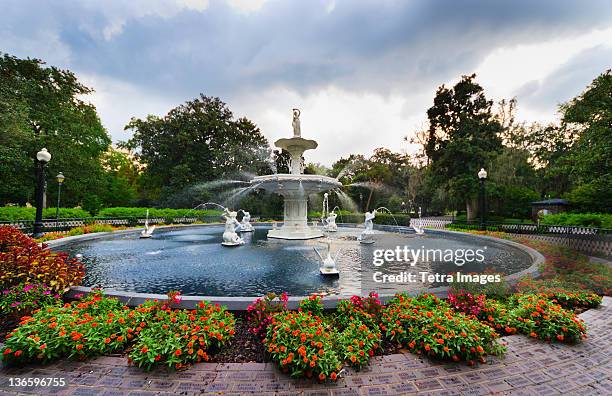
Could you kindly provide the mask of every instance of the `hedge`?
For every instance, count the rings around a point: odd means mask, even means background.
[[[189,216],[213,216],[223,213],[219,210],[204,210],[182,209],[154,208],[138,207],[116,207],[112,208],[107,208],[102,210],[98,213],[98,217],[118,218],[122,217],[145,218],[148,208],[149,212],[149,217],[178,218]]]
[[[577,226],[581,226],[612,229],[612,214],[594,213],[570,213],[564,212],[562,213],[545,215],[541,221],[541,224],[552,225]]]
[[[36,219],[35,218],[36,207],[19,207],[8,206],[4,207],[0,207],[0,221],[32,220]],[[85,218],[92,217],[90,213],[82,209],[76,208],[60,208],[60,218],[66,219],[67,218]],[[43,210],[43,218],[48,219],[56,219],[56,208],[48,208]]]

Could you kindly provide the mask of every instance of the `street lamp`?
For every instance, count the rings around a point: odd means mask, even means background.
[[[56,221],[59,221],[60,207],[61,188],[63,183],[65,179],[65,177],[61,171],[56,177],[56,179],[58,183],[58,193],[57,202],[56,217]]]
[[[485,229],[485,191],[484,184],[487,177],[487,173],[484,168],[480,168],[482,169],[478,172],[478,177],[480,181],[479,201],[480,221],[480,229],[483,230]]]
[[[43,200],[45,185],[45,168],[47,164],[51,159],[51,155],[45,147],[36,154],[37,163],[36,170],[37,175],[36,198],[36,215],[33,227],[33,234],[35,238],[42,236],[43,224],[42,220]]]

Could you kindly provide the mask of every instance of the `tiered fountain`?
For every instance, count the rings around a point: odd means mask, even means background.
[[[315,149],[318,145],[316,141],[301,138],[300,113],[299,109],[293,109],[293,120],[292,124],[294,133],[292,138],[280,139],[275,142],[275,146],[284,150],[290,154],[290,174],[279,174],[260,176],[255,177],[251,182],[252,187],[256,189],[262,189],[282,195],[284,199],[284,222],[282,227],[273,229],[268,232],[268,237],[281,239],[300,240],[316,238],[325,236],[320,230],[309,227],[307,223],[307,202],[309,194],[323,192],[343,186],[337,179],[319,175],[303,175],[303,162],[302,155],[306,150]]]

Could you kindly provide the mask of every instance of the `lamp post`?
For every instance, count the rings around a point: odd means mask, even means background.
[[[42,236],[43,224],[42,220],[43,200],[45,185],[45,168],[47,164],[51,159],[51,155],[45,147],[36,154],[37,164],[36,168],[37,172],[36,201],[36,215],[33,227],[33,236],[36,238]]]
[[[60,208],[61,188],[65,179],[65,177],[61,171],[56,177],[56,179],[58,183],[58,195],[57,200],[56,217],[56,221],[59,221]]]
[[[484,168],[480,168],[482,169],[478,172],[478,176],[480,183],[479,200],[480,222],[480,229],[483,230],[485,229],[485,181],[487,177],[487,173]]]

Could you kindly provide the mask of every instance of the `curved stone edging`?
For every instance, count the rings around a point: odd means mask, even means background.
[[[511,241],[489,236],[479,235],[447,230],[437,230],[425,229],[426,233],[435,234],[453,234],[466,235],[507,245],[518,249],[528,254],[532,259],[532,265],[528,268],[517,273],[511,274],[505,277],[506,281],[511,283],[526,275],[538,274],[538,268],[545,260],[544,256],[533,248]],[[194,309],[200,301],[207,301],[226,306],[229,310],[236,311],[246,310],[249,305],[259,296],[241,297],[217,296],[182,296],[179,307],[187,309]],[[105,290],[105,295],[116,298],[128,306],[136,306],[144,303],[147,299],[151,300],[156,299],[162,301],[167,300],[167,296],[160,294],[128,292],[124,291]],[[50,248],[56,248],[76,241],[95,240],[113,234],[121,234],[138,233],[141,229],[132,229],[109,232],[93,233],[58,239],[47,243]],[[323,300],[324,309],[334,309],[340,301],[351,297],[349,295],[328,295]],[[76,286],[70,289],[66,296],[73,298],[80,294],[88,294],[92,292],[92,287]],[[176,229],[198,226],[218,226],[222,223],[207,223],[203,224],[173,225],[157,227],[159,229]],[[443,298],[447,295],[448,286],[443,286],[427,290],[427,292]],[[287,304],[289,309],[297,309],[299,302],[307,296],[290,296]],[[392,299],[395,295],[379,295],[380,300],[383,304]],[[409,228],[404,226],[384,226],[388,230],[397,230]],[[356,226],[355,224],[343,223],[340,226]],[[268,222],[259,222],[255,224],[271,224]]]

